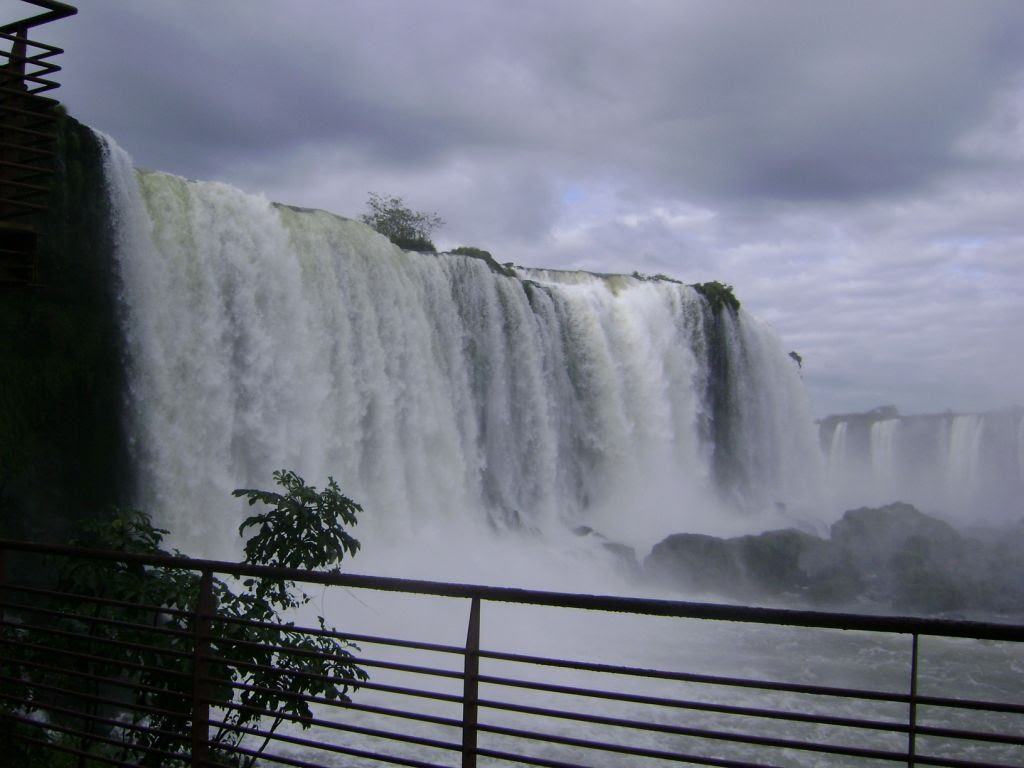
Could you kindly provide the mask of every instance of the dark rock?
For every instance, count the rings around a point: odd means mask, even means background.
[[[888,566],[891,560],[902,552],[912,539],[928,542],[927,548],[930,552],[951,554],[962,544],[963,538],[952,526],[938,519],[922,513],[910,504],[899,502],[878,508],[864,508],[848,511],[831,527],[830,538],[831,542],[849,553],[857,567],[869,572]]]
[[[1024,522],[983,536],[965,536],[946,523],[902,502],[882,507],[851,510],[832,526],[830,540],[821,539],[793,528],[728,539],[696,534],[673,534],[657,544],[642,565],[645,576],[689,594],[712,594],[735,599],[781,601],[844,609],[855,603],[866,603],[905,613],[1024,613]]]
[[[607,541],[602,543],[602,547],[614,555],[621,570],[625,571],[629,575],[633,577],[639,576],[641,572],[641,566],[635,550],[633,547],[620,543]]]
[[[774,595],[802,591],[808,587],[811,575],[808,566],[822,559],[822,551],[827,547],[821,539],[796,529],[782,529],[732,539],[727,541],[741,566],[748,591]]]
[[[644,561],[644,571],[656,580],[671,585],[688,592],[709,592],[719,594],[735,593],[743,580],[740,565],[726,540],[702,534],[673,534],[657,544]]]

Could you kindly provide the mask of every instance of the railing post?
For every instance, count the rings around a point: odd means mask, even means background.
[[[462,768],[476,768],[479,670],[480,601],[478,597],[472,598],[464,660],[463,729]]]
[[[913,768],[915,764],[916,750],[916,718],[917,696],[918,664],[919,636],[916,632],[912,635],[912,651],[909,708],[909,722],[907,754],[908,758],[908,767]]]
[[[200,589],[195,611],[194,632],[192,724],[191,742],[192,768],[200,768],[207,765],[209,741],[209,708],[207,679],[209,671],[210,634],[213,614],[215,609],[212,584],[212,570],[203,570],[200,585]]]

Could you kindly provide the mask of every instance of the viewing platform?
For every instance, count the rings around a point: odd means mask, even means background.
[[[35,287],[39,285],[35,255],[40,215],[47,211],[54,164],[58,101],[43,94],[59,87],[59,83],[51,78],[61,68],[50,60],[62,53],[64,49],[32,39],[29,32],[35,27],[76,14],[75,7],[53,0],[22,0],[41,8],[44,12],[0,25],[0,38],[10,44],[8,50],[0,51],[0,140],[0,288]]]

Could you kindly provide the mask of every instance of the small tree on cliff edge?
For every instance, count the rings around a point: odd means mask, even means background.
[[[369,211],[361,216],[361,220],[402,248],[409,250],[436,252],[436,248],[430,239],[432,232],[445,223],[436,213],[426,213],[412,210],[406,206],[402,198],[394,196],[387,197],[370,192],[367,204]]]

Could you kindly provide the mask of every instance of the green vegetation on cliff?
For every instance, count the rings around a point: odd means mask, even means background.
[[[427,213],[413,210],[406,206],[402,198],[394,196],[386,197],[370,192],[367,203],[369,211],[361,216],[361,220],[380,233],[386,236],[395,244],[404,249],[425,252],[436,252],[436,248],[430,238],[433,231],[445,223],[436,213]]]
[[[734,313],[739,312],[740,304],[733,291],[733,286],[716,281],[695,284],[691,286],[706,299],[716,313],[727,307]]]

